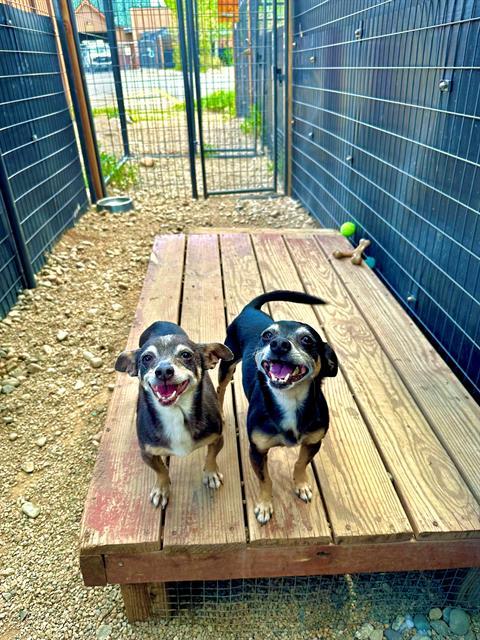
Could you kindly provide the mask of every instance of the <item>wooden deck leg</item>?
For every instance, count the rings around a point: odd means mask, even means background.
[[[147,620],[152,614],[152,609],[150,593],[148,584],[123,584],[125,585],[120,585],[127,618],[130,622]]]

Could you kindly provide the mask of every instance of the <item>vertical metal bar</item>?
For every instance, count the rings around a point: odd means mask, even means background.
[[[293,17],[291,11],[291,0],[284,0],[284,100],[284,195],[291,195],[291,136],[292,104],[292,72],[293,59],[292,54],[292,22]]]
[[[277,0],[273,0],[272,7],[272,20],[273,24],[272,33],[272,66],[271,64],[272,82],[273,122],[273,160],[274,164],[273,187],[275,191],[277,190],[278,176],[278,149],[277,130],[278,124],[277,101],[278,94],[277,61],[278,52],[277,33]]]
[[[75,116],[79,134],[85,169],[87,173],[87,179],[90,172],[93,184],[89,184],[90,196],[92,203],[106,195],[106,189],[101,167],[101,163],[87,87],[82,65],[78,32],[76,26],[75,16],[70,0],[53,0],[53,4],[59,33]]]
[[[185,98],[187,122],[189,151],[190,173],[191,177],[192,197],[198,200],[198,191],[196,178],[195,155],[195,131],[194,110],[193,97],[190,84],[188,56],[185,29],[185,20],[183,8],[183,0],[176,0],[180,50],[183,76]]]
[[[118,108],[121,132],[124,151],[124,155],[128,157],[130,154],[127,125],[125,106],[118,51],[118,45],[115,26],[115,21],[113,9],[113,4],[112,0],[104,0],[105,17],[107,29],[107,35],[112,57],[112,68],[116,98]]]
[[[190,45],[191,58],[193,66],[193,74],[195,86],[196,103],[196,107],[198,127],[198,138],[202,178],[203,194],[206,199],[208,196],[206,174],[202,111],[201,96],[200,69],[199,49],[197,45],[198,23],[198,14],[195,12],[196,6],[195,0],[188,0],[186,5],[187,32]]]
[[[9,180],[3,156],[0,149],[0,191],[3,196],[6,211],[16,248],[16,253],[19,259],[22,271],[22,277],[27,288],[36,288],[36,283],[35,276],[32,265],[31,259],[19,217],[14,197]]]

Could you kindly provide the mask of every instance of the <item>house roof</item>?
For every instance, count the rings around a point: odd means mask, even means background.
[[[115,19],[115,23],[117,27],[130,28],[131,24],[130,8],[156,8],[164,6],[164,2],[157,0],[112,0]],[[89,4],[96,10],[104,14],[104,4],[103,0],[73,0],[74,9],[76,10],[82,5]]]

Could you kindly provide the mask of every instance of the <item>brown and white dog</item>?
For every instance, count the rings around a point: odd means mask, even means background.
[[[185,456],[203,445],[208,447],[204,468],[203,483],[209,487],[217,490],[223,481],[223,477],[218,468],[216,458],[223,446],[222,419],[217,396],[207,370],[214,368],[220,359],[231,360],[233,355],[227,347],[220,343],[198,344],[191,341],[183,329],[174,323],[159,321],[151,325],[140,337],[139,349],[123,352],[118,356],[115,366],[116,370],[139,378],[140,384],[137,408],[137,432],[142,458],[157,474],[157,481],[150,494],[150,500],[155,507],[165,508],[168,502],[170,490],[170,478],[162,456]]]

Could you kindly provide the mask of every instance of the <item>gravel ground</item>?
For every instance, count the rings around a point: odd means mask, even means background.
[[[189,607],[195,590],[182,587],[180,613],[169,621],[127,624],[117,586],[84,588],[78,566],[77,549],[80,518],[99,443],[114,377],[112,365],[116,354],[123,348],[139,295],[154,234],[205,226],[313,227],[317,224],[291,199],[216,199],[194,202],[184,200],[158,201],[145,192],[135,212],[117,216],[89,212],[56,246],[40,276],[38,289],[22,293],[17,305],[0,325],[0,472],[2,515],[0,522],[0,640],[89,639],[198,639],[218,640],[239,638],[313,640],[321,638],[380,640],[387,625],[405,626],[403,638],[415,636],[403,617],[408,611],[404,584],[397,594],[388,583],[379,581],[375,588],[389,608],[374,608],[372,590],[357,587],[346,578],[316,582],[284,581],[278,590],[269,581],[266,593],[257,586],[250,590],[227,583],[220,587],[214,583],[198,592],[199,600],[196,608]],[[473,619],[468,640],[475,640],[480,623]],[[427,601],[416,603],[428,615]],[[349,597],[346,601],[337,600],[346,589]],[[202,599],[204,594],[212,594],[214,602]]]

